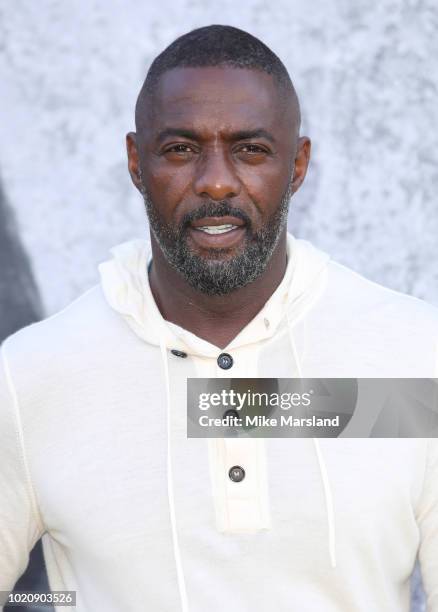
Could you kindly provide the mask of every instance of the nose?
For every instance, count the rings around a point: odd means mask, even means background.
[[[203,159],[199,165],[197,174],[195,178],[193,187],[196,194],[201,197],[208,197],[213,200],[221,200],[237,196],[241,189],[241,184],[232,163],[223,151],[214,150],[206,152]]]

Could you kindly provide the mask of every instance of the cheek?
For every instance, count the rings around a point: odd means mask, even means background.
[[[249,171],[245,172],[241,179],[246,191],[258,208],[263,217],[268,217],[272,215],[279,206],[282,198],[288,187],[289,181],[289,176],[286,172],[282,173],[275,171],[270,172],[258,170],[254,168]]]
[[[190,188],[192,177],[187,168],[180,167],[171,169],[155,166],[150,166],[145,173],[145,184],[147,185],[148,191],[154,203],[159,210],[161,214],[166,220],[174,220],[175,212],[180,202],[184,200],[185,195],[190,192]]]

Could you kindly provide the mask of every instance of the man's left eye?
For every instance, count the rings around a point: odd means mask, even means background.
[[[267,153],[267,151],[262,147],[258,145],[250,144],[248,144],[243,146],[239,149],[239,153],[241,151],[245,153]]]
[[[168,149],[167,150],[166,152],[172,152],[183,153],[192,152],[192,148],[188,145],[182,144],[176,144],[178,145],[174,145]]]

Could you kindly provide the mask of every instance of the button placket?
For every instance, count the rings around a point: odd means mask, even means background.
[[[231,438],[215,439],[211,438],[209,442],[209,450],[210,470],[215,508],[217,529],[224,533],[255,533],[262,529],[271,529],[268,494],[266,460],[265,440],[261,438]],[[231,378],[248,377],[249,371],[254,371],[255,367],[245,367],[246,372],[241,372],[231,354],[233,361],[232,367],[227,370],[221,368],[217,365],[217,378]],[[239,363],[253,365],[253,359],[248,354],[248,359],[244,358],[239,353]],[[232,470],[237,468],[243,472],[236,472],[237,478],[231,478]]]
[[[226,469],[222,474],[226,481],[226,498],[225,502],[227,507],[228,525],[227,532],[255,532],[261,529],[270,528],[270,519],[268,509],[268,491],[266,479],[264,439],[248,438],[242,439],[224,439],[224,457]],[[230,470],[237,467],[245,471],[243,479],[238,482],[233,481],[230,477]]]

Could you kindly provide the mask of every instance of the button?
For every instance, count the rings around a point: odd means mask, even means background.
[[[270,325],[270,323],[268,319],[266,318],[264,318],[264,322],[266,329],[269,329]]]
[[[187,357],[187,353],[184,352],[176,349],[172,349],[171,352],[174,355],[178,357],[185,358]]]
[[[218,366],[222,369],[227,370],[231,368],[233,364],[233,358],[227,353],[221,353],[217,359]]]
[[[235,409],[227,409],[223,415],[223,418],[228,418],[226,417],[235,418],[239,418],[239,414],[237,410]]]
[[[244,479],[245,475],[245,473],[244,469],[240,466],[235,466],[231,467],[228,474],[229,474],[230,479],[234,482],[240,482]]]

